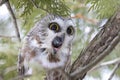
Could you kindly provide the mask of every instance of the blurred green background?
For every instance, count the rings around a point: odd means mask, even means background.
[[[73,47],[72,58],[72,62],[77,58],[83,48],[85,48],[93,38],[102,28],[102,27],[106,22],[114,13],[117,10],[120,3],[120,0],[70,0],[55,0],[56,1],[61,1],[63,2],[58,2],[61,11],[60,12],[53,8],[52,8],[47,12],[58,14],[60,14],[64,16],[69,15],[71,15],[73,20],[76,25],[77,30],[76,32],[76,36],[74,40]],[[12,80],[16,78],[18,76],[16,67],[17,65],[17,55],[19,54],[19,50],[21,46],[21,42],[20,44],[17,39],[15,30],[12,19],[5,5],[1,5],[3,6],[0,6],[0,80]],[[29,0],[10,0],[11,5],[16,16],[19,28],[20,29],[21,39],[23,39],[26,34],[36,22],[44,16],[46,15],[46,13],[43,9],[47,10],[48,7],[45,5],[50,4],[48,5],[55,4],[49,2],[52,1],[54,2],[54,0],[40,0],[35,0],[36,4],[38,2],[41,8],[42,9],[36,9],[33,5],[29,3]],[[105,66],[89,72],[87,76],[86,76],[84,80],[107,80],[114,66],[115,65],[111,65],[109,66]],[[118,58],[120,58],[120,43],[119,43],[110,55],[109,55],[101,62],[100,63]],[[29,78],[26,78],[26,80],[41,80],[45,77],[45,73],[43,72],[38,72],[38,73]],[[116,73],[113,79],[114,80],[120,80],[120,68],[119,68]],[[62,8],[61,5],[64,5]]]

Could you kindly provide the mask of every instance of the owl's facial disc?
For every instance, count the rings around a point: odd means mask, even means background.
[[[65,38],[65,34],[60,35],[62,36],[57,36],[53,39],[52,44],[53,50],[53,54],[56,54],[61,47],[63,43]]]

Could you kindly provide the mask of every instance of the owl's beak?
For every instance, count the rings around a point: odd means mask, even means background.
[[[56,54],[58,50],[59,50],[63,43],[65,38],[65,34],[60,35],[62,36],[57,36],[53,39],[52,43],[53,49],[53,53]]]

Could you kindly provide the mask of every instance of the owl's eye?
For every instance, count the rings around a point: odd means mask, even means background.
[[[49,29],[54,30],[52,31],[59,32],[60,30],[60,28],[58,24],[56,23],[50,23],[49,25]]]
[[[67,34],[72,35],[74,34],[74,28],[71,26],[70,25],[67,29]]]

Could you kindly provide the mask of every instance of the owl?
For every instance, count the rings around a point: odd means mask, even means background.
[[[22,75],[32,74],[33,69],[34,70],[31,66],[32,65],[36,65],[37,67],[41,67],[46,70],[52,70],[58,68],[65,69],[70,63],[72,43],[75,35],[75,28],[72,20],[70,19],[72,18],[57,16],[59,15],[48,15],[46,16],[35,24],[35,25],[25,37],[23,41],[23,44],[20,50],[20,53],[18,57],[18,66],[19,74]]]

